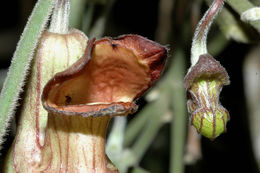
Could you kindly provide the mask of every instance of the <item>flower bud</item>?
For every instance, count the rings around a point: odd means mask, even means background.
[[[191,68],[190,72],[186,75],[185,80],[185,86],[188,91],[188,100],[187,104],[188,106],[188,110],[191,114],[192,118],[191,122],[195,127],[199,133],[209,138],[214,139],[226,130],[226,124],[229,119],[229,114],[227,110],[220,104],[219,99],[219,95],[223,85],[229,85],[229,78],[227,73],[225,69],[212,57],[208,54],[204,54],[199,57],[199,60],[196,65]]]

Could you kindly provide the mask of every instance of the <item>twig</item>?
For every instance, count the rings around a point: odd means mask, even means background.
[[[155,137],[158,131],[162,124],[162,123],[161,119],[163,114],[167,111],[168,105],[168,101],[167,97],[170,95],[166,93],[161,93],[160,98],[155,102],[150,103],[149,106],[145,107],[143,111],[144,111],[144,113],[149,115],[149,121],[147,121],[147,124],[134,144],[132,148],[133,153],[134,152],[136,160],[136,164],[137,163],[140,161],[144,154],[147,150],[152,141]]]
[[[238,42],[247,43],[248,43],[251,41],[250,36],[245,28],[242,24],[242,23],[238,21],[232,13],[225,8],[223,8],[222,11],[216,20],[218,25],[219,25],[220,29],[227,39],[232,39]]]
[[[172,90],[173,114],[174,118],[172,118],[171,137],[171,142],[172,148],[171,146],[170,163],[170,172],[173,173],[183,173],[184,171],[184,163],[183,159],[184,151],[184,147],[186,135],[186,130],[187,118],[186,107],[185,90],[182,83],[184,76],[185,66],[184,57],[184,53],[179,49],[177,49],[175,53],[175,58],[171,67],[174,81]]]
[[[239,0],[241,1],[235,0],[227,0],[227,2],[237,13],[241,15],[243,12],[254,7],[255,7],[252,3],[247,0]],[[250,22],[249,22],[260,34],[260,21],[252,21]]]

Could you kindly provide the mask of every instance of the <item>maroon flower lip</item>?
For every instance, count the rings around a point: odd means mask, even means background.
[[[44,88],[42,96],[43,107],[50,112],[68,115],[80,115],[85,117],[90,116],[107,116],[124,115],[135,112],[137,108],[134,101],[144,93],[159,78],[164,67],[167,51],[165,47],[138,35],[124,35],[114,39],[108,38],[104,38],[97,41],[93,39],[89,41],[84,55],[74,64],[66,70],[57,74],[48,82]]]
[[[190,71],[185,77],[184,81],[184,85],[186,89],[189,89],[196,80],[202,77],[213,78],[220,80],[223,85],[229,85],[229,83],[230,83],[228,74],[225,69],[225,68],[221,66],[219,62],[214,59],[210,54],[202,54],[204,55],[200,55],[199,59],[195,66],[192,67]]]

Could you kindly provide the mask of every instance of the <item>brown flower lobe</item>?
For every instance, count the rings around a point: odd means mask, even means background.
[[[114,40],[110,38],[104,38],[98,41],[92,40],[88,43],[84,56],[69,68],[62,72],[56,74],[47,84],[44,89],[42,97],[44,106],[49,112],[71,115],[91,116],[122,115],[135,112],[137,108],[133,101],[144,93],[159,77],[163,68],[167,52],[165,47],[162,46],[138,35],[124,35]]]

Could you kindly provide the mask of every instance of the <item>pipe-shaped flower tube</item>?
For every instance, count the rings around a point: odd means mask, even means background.
[[[114,39],[106,38],[96,41],[93,40],[89,41],[83,57],[65,71],[56,74],[46,85],[43,91],[42,98],[43,107],[49,112],[48,124],[46,134],[46,143],[43,150],[50,150],[46,153],[50,161],[46,161],[46,169],[50,172],[66,171],[71,172],[118,172],[111,165],[106,158],[105,149],[105,140],[106,130],[109,120],[114,116],[123,116],[133,113],[138,109],[134,101],[144,93],[159,77],[163,68],[167,52],[166,48],[149,40],[137,35],[125,35]]]
[[[44,32],[34,59],[32,66],[32,70],[26,89],[25,98],[22,105],[20,113],[17,135],[14,144],[13,156],[14,167],[17,172],[27,173],[28,172],[39,172],[44,165],[42,162],[43,153],[45,156],[47,152],[43,152],[43,149],[46,144],[46,140],[48,140],[48,134],[46,137],[46,129],[49,113],[41,106],[41,95],[44,86],[54,74],[63,70],[69,65],[73,63],[83,55],[87,41],[87,37],[81,32],[72,28],[67,34],[62,34],[47,32],[49,31]]]
[[[88,39],[84,33],[76,29],[68,28],[69,12],[69,0],[57,0],[55,6],[52,16],[49,29],[43,32],[37,46],[33,60],[31,64],[30,74],[28,76],[24,90],[23,99],[21,99],[20,108],[17,112],[18,122],[16,137],[4,164],[3,172],[17,172],[21,173],[40,172],[45,170],[49,157],[44,156],[51,156],[47,154],[50,150],[46,150],[46,141],[48,141],[48,134],[46,137],[46,130],[48,118],[48,112],[43,107],[41,101],[41,94],[46,83],[53,77],[55,73],[65,70],[70,65],[77,61],[84,53]]]
[[[49,79],[53,77],[55,73],[65,70],[69,65],[75,62],[84,54],[84,50],[88,39],[83,33],[75,29],[70,29],[67,34],[61,34],[45,31],[42,36],[32,64],[31,72],[27,82],[26,90],[19,115],[18,129],[12,150],[13,155],[8,157],[13,157],[13,164],[14,172],[21,172],[23,173],[40,171],[42,166],[43,148],[46,142],[46,129],[49,113],[42,107],[41,100],[41,95],[44,86],[48,81]],[[11,161],[5,163],[11,166]],[[9,169],[6,164],[6,169]]]

